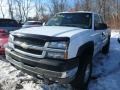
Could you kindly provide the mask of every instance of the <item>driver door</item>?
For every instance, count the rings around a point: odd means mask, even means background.
[[[104,44],[103,43],[106,38],[106,30],[105,29],[97,28],[97,25],[101,23],[105,23],[103,21],[98,14],[94,14],[94,23],[95,37],[95,51],[96,53],[100,51],[102,48]]]

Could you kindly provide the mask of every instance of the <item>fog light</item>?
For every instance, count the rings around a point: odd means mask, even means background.
[[[51,58],[60,59],[64,59],[64,53],[52,52],[47,52],[47,53],[46,57]]]
[[[77,67],[73,69],[62,73],[61,79],[62,78],[73,77],[76,73],[78,69],[78,67]]]

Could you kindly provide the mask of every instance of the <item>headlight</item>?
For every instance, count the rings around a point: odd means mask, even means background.
[[[50,58],[59,59],[67,59],[68,53],[67,54],[68,46],[68,42],[63,42],[65,41],[61,42],[63,41],[59,42],[50,42],[48,46],[48,48],[50,48],[54,51],[47,51],[46,56],[46,57]],[[63,52],[61,52],[62,49]],[[59,50],[60,50],[60,51],[59,52]]]
[[[62,41],[60,42],[50,42],[48,46],[48,48],[63,49],[65,50],[67,48],[68,44],[67,42]]]
[[[60,59],[64,59],[64,53],[60,53],[56,52],[58,53],[54,52],[47,52],[47,57],[50,58]]]

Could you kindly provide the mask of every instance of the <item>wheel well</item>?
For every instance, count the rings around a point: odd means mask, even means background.
[[[86,70],[84,68],[88,63],[91,64],[91,74],[92,72],[92,59],[91,61],[94,49],[94,43],[92,42],[88,42],[84,44],[85,45],[80,46],[77,54],[77,59],[78,57],[79,63],[77,73],[76,72],[75,78],[72,83],[73,87],[74,87],[74,86],[79,88],[80,87],[75,85],[79,85],[81,86],[84,84],[80,82],[85,81],[81,79],[83,79],[85,75],[83,71]],[[88,54],[90,55],[85,55]]]
[[[85,53],[90,54],[88,55],[93,55],[94,49],[94,43],[91,41],[84,44],[85,45],[80,46],[77,54],[77,57]]]

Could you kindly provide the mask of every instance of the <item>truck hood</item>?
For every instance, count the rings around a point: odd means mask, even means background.
[[[63,37],[70,37],[75,34],[81,32],[82,32],[86,29],[76,28],[78,27],[72,27],[58,26],[41,26],[43,27],[38,27],[24,28],[13,32],[18,33],[30,34],[41,35],[48,36]]]

